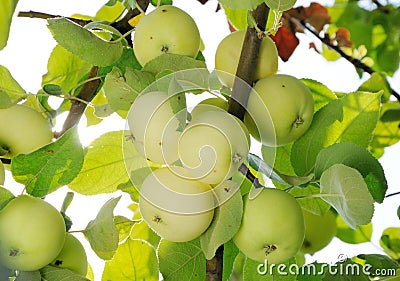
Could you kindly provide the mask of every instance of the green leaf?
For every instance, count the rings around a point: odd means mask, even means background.
[[[371,273],[370,277],[381,277],[382,275],[373,274],[377,272],[382,272],[379,270],[384,269],[387,273],[391,269],[400,269],[400,265],[386,255],[374,254],[358,254],[357,258],[365,261],[365,264],[367,264],[371,267],[368,270],[369,273]]]
[[[0,187],[0,210],[4,208],[8,203],[11,200],[16,197],[12,194],[12,192],[5,188],[1,186]]]
[[[279,174],[275,172],[271,166],[266,163],[260,158],[256,155],[249,153],[247,159],[248,162],[250,166],[251,167],[274,181],[279,183],[283,185],[290,186],[290,184],[285,181]]]
[[[378,160],[374,157],[371,154],[367,149],[356,144],[347,142],[342,142],[344,143],[335,144],[320,151],[317,157],[315,167],[315,178],[319,179],[323,172],[328,168],[335,164],[343,164],[359,171],[363,177],[367,184],[369,191],[376,202],[382,203],[384,199],[388,187],[384,172],[382,167]]]
[[[35,270],[37,271],[19,271],[19,272],[15,280],[16,281],[41,281],[41,275],[39,271],[40,270]]]
[[[321,216],[327,212],[331,206],[326,202],[320,198],[316,197],[312,197],[313,194],[319,194],[321,190],[317,187],[313,185],[310,185],[304,188],[294,188],[290,190],[290,194],[297,198],[298,199],[298,203],[300,204],[302,208],[310,212]]]
[[[337,226],[337,230],[336,237],[337,237],[341,240],[347,243],[356,244],[367,242],[371,241],[372,231],[372,225],[373,224],[369,223],[365,225],[357,226],[356,229],[352,229],[348,227],[348,226],[340,216],[337,216],[336,220]]]
[[[154,75],[167,71],[170,72],[175,72],[181,70],[197,68],[206,68],[205,62],[194,59],[186,56],[166,53],[161,55],[150,61],[144,66],[142,70],[152,73]]]
[[[70,52],[65,49],[61,46],[57,45],[53,50],[48,61],[47,66],[47,73],[43,75],[42,82],[42,86],[49,84],[58,85],[63,91],[67,93],[71,91],[82,79],[89,71],[91,66],[86,62]]]
[[[125,70],[128,68],[140,70],[142,67],[137,60],[137,59],[132,48],[124,48],[121,56],[117,61],[112,64],[108,66],[103,67],[99,67],[98,74],[100,76],[104,76],[111,72],[114,68],[118,68],[121,72],[123,74],[125,74]]]
[[[313,96],[314,102],[314,109],[315,113],[317,111],[329,103],[329,102],[337,99],[337,97],[328,87],[321,83],[317,81],[310,79],[301,79],[301,80],[310,90]]]
[[[388,255],[392,258],[396,260],[400,260],[400,228],[390,227],[384,230],[381,236],[380,241],[380,245]]]
[[[102,207],[94,220],[90,221],[83,232],[83,233],[90,243],[91,247],[94,251],[100,258],[105,260],[109,260],[113,257],[115,252],[118,248],[119,236],[118,230],[114,223],[114,218],[113,211],[117,204],[120,199],[120,197],[109,199]]]
[[[114,1],[113,5],[108,5],[109,3],[106,4],[98,10],[95,16],[95,19],[100,21],[113,22],[117,20],[123,13],[125,9],[125,6],[119,1]]]
[[[12,76],[8,69],[0,64],[0,109],[10,107],[15,104],[27,97],[27,93],[25,91]],[[1,9],[0,12],[1,14]],[[1,16],[0,19],[1,21]]]
[[[382,115],[380,119],[383,122],[387,122],[400,121],[400,107],[396,107],[394,108],[390,108],[385,111]]]
[[[144,240],[146,241],[156,249],[160,241],[160,237],[151,229],[150,228],[144,220],[140,222],[135,224],[132,229],[130,236],[131,239],[135,239]]]
[[[127,114],[134,101],[139,94],[143,90],[148,86],[154,81],[154,77],[151,73],[137,70],[130,68],[126,68],[125,74],[122,74],[122,71],[115,67],[106,77],[104,85],[103,86],[104,92],[109,102],[109,104],[114,111],[119,113],[123,112],[123,117],[126,117]]]
[[[134,225],[136,224],[136,221],[133,221],[125,217],[121,216],[115,216],[114,219],[114,223],[118,230],[119,234],[119,242],[123,241],[127,238],[128,238]]]
[[[115,192],[119,184],[126,183],[129,179],[125,166],[122,144],[123,131],[112,131],[104,134],[95,140],[86,148],[83,166],[79,174],[69,185],[72,190],[85,195],[90,195]]]
[[[288,10],[292,8],[296,2],[296,0],[265,0],[265,2],[271,10],[284,11]]]
[[[0,3],[0,50],[2,50],[7,44],[8,39],[10,30],[10,27],[13,15],[18,2],[18,0],[2,0]]]
[[[244,9],[249,10],[253,10],[260,4],[264,2],[264,0],[219,0],[219,3],[231,9],[238,10]]]
[[[201,235],[200,238],[201,247],[207,260],[209,260],[213,258],[218,247],[229,241],[236,233],[240,228],[243,210],[243,203],[241,194],[238,192],[239,186],[235,183],[231,181],[226,181],[219,185],[214,190],[218,200],[223,200],[224,202],[214,210],[214,218],[206,232]],[[230,198],[225,201],[225,198]]]
[[[396,143],[400,140],[400,129],[399,124],[400,124],[399,120],[387,120],[391,116],[397,115],[398,114],[393,112],[398,110],[399,102],[390,102],[382,104],[381,113],[381,117],[380,122],[378,122],[377,126],[374,132],[372,141],[371,142],[371,146],[374,148],[383,148],[392,145]],[[390,113],[385,113],[389,111],[393,111]],[[387,114],[390,116],[383,117]]]
[[[391,96],[391,89],[390,85],[387,80],[385,75],[377,72],[375,72],[371,74],[370,78],[361,84],[357,91],[376,92],[374,93],[378,92],[383,91],[382,98],[382,102],[386,102],[388,101],[390,96]]]
[[[48,20],[48,27],[52,33],[56,41],[64,48],[92,65],[101,66],[107,66],[115,62],[121,57],[123,48],[122,43],[117,41],[113,42],[109,42],[105,41],[86,29],[65,18],[53,18]]]
[[[59,267],[48,265],[41,269],[40,268],[41,279],[39,280],[52,281],[61,281],[59,280],[68,281],[90,281],[90,280],[84,277],[75,273],[70,270]]]
[[[223,262],[222,271],[223,269],[222,276],[222,281],[229,281],[233,271],[234,265],[235,260],[239,253],[239,250],[231,239],[228,242],[224,244],[223,258]]]
[[[159,265],[161,274],[163,275],[165,281],[174,281],[179,280],[192,281],[196,280],[200,281],[204,281],[206,277],[206,259],[201,249],[199,239],[197,239],[192,241],[180,243],[176,243],[165,240],[161,240],[158,249]]]
[[[242,10],[235,9],[231,9],[225,6],[223,6],[223,11],[224,9],[225,14],[232,25],[238,30],[242,30],[246,29],[248,25],[247,20],[248,14],[248,10],[246,9],[240,9]]]
[[[112,260],[106,262],[103,273],[102,278],[103,281],[120,281],[143,280],[155,281],[159,280],[158,261],[154,250],[151,245],[142,240],[127,239],[124,243],[120,245]]]
[[[332,101],[315,113],[312,124],[304,135],[294,142],[291,152],[291,163],[297,175],[307,175],[313,170],[317,156],[320,150],[333,144],[341,142],[352,142],[366,148],[371,141],[372,135],[378,121],[380,106],[380,94],[361,92],[356,92],[345,95],[340,99]]]
[[[320,181],[322,199],[334,207],[346,223],[349,226],[354,229],[359,225],[363,225],[368,223],[371,221],[374,211],[373,199],[361,174],[356,169],[340,164],[335,164],[323,172]]]
[[[29,154],[19,154],[12,159],[11,166],[11,171],[14,179],[18,182],[25,185],[28,193],[36,197],[41,197],[46,195],[71,182],[78,174],[82,168],[84,155],[82,146],[78,137],[77,127],[74,127],[69,130],[60,138],[56,141],[45,146]]]

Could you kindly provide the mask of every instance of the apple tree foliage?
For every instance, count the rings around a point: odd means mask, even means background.
[[[159,90],[188,92],[199,95],[206,91],[228,96],[230,90],[221,85],[214,72],[207,70],[207,64],[201,52],[194,58],[173,54],[164,54],[141,66],[136,58],[132,46],[131,35],[149,5],[173,4],[172,0],[153,1],[110,0],[93,16],[57,17],[32,13],[28,16],[45,18],[50,32],[58,44],[49,55],[48,72],[43,75],[42,88],[36,95],[26,92],[4,66],[0,66],[0,108],[4,109],[18,103],[24,103],[43,113],[50,122],[66,111],[68,116],[61,132],[55,132],[54,141],[28,154],[20,154],[11,159],[1,158],[15,181],[24,185],[26,193],[36,197],[43,197],[67,185],[72,191],[85,195],[110,194],[110,199],[82,232],[93,250],[105,263],[102,280],[159,280],[160,272],[165,280],[206,280],[207,264],[223,246],[221,280],[316,280],[315,276],[305,273],[282,275],[274,270],[268,278],[257,273],[258,264],[242,255],[231,239],[238,230],[241,222],[243,202],[239,192],[215,209],[214,218],[210,226],[200,237],[188,242],[177,243],[162,239],[150,229],[137,210],[138,190],[148,174],[161,166],[147,160],[136,151],[126,131],[108,131],[84,148],[80,142],[77,127],[81,114],[85,115],[89,126],[95,126],[114,113],[125,119],[132,104],[141,92],[156,82]],[[245,164],[249,172],[239,171],[233,175],[233,181],[239,183],[242,194],[255,192],[262,187],[265,177],[269,177],[277,188],[286,190],[296,197],[302,208],[312,213],[322,215],[332,207],[337,215],[337,237],[345,242],[354,244],[371,241],[372,227],[371,222],[375,204],[385,204],[388,188],[384,172],[379,161],[386,147],[396,144],[400,139],[400,95],[391,88],[387,78],[400,68],[400,7],[393,1],[365,1],[337,0],[329,7],[312,1],[309,6],[296,6],[294,0],[219,0],[215,8],[225,10],[230,31],[257,27],[250,11],[265,3],[270,9],[266,29],[276,45],[282,61],[288,61],[299,43],[298,34],[306,32],[315,40],[310,47],[330,61],[344,58],[354,65],[360,75],[366,71],[371,77],[358,86],[358,90],[348,93],[334,92],[320,82],[309,79],[302,80],[312,93],[314,100],[314,117],[311,125],[304,135],[287,145],[274,148],[263,146],[260,155],[248,154]],[[386,255],[363,253],[344,262],[358,266],[367,262],[373,269],[390,268],[400,271],[400,228],[394,226],[384,231],[379,242]],[[85,278],[64,270],[47,266],[37,272],[19,272],[17,280],[90,280],[91,273]],[[11,23],[18,0],[5,0],[0,3],[0,50],[6,46]],[[136,216],[128,218],[113,214],[120,197],[112,195],[118,191],[129,193]],[[15,196],[6,187],[0,187],[0,209]],[[343,276],[324,271],[319,280],[342,280]],[[57,97],[63,100],[56,109],[48,102],[50,97]],[[286,262],[287,267],[295,263],[302,265],[300,254]],[[348,280],[370,280],[361,273]],[[1,274],[13,274],[2,270]]]

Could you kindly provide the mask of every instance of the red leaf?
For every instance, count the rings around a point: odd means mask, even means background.
[[[278,30],[275,36],[271,36],[271,38],[275,43],[278,50],[278,53],[280,57],[283,61],[287,61],[293,53],[299,43],[299,39],[291,32],[285,27],[287,26],[281,26]]]
[[[318,3],[312,2],[309,7],[305,7],[304,9],[306,18],[305,21],[315,28],[314,29],[319,33],[322,30],[325,25],[326,24],[330,23],[330,16],[328,15],[328,11],[325,7]]]
[[[335,39],[339,47],[340,46],[350,47],[352,46],[352,42],[350,40],[350,32],[346,29],[342,27],[340,27],[336,32],[335,36],[334,40]]]

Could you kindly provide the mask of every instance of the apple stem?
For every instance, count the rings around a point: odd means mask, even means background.
[[[8,147],[6,147],[0,146],[0,156],[3,156],[8,154],[9,152],[9,151]]]
[[[19,255],[19,250],[15,249],[10,249],[9,256],[11,257],[15,257]]]
[[[298,116],[294,122],[293,124],[295,128],[297,128],[303,124],[304,122],[303,118],[299,116]]]

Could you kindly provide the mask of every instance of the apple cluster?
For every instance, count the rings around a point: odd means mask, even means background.
[[[185,242],[199,237],[211,224],[218,201],[213,190],[231,177],[245,161],[250,148],[250,135],[264,145],[276,147],[285,145],[299,138],[310,126],[314,111],[314,101],[310,90],[298,79],[290,75],[278,74],[278,54],[275,43],[266,35],[261,44],[254,80],[249,97],[244,122],[228,113],[228,102],[220,98],[213,98],[202,101],[189,112],[185,106],[178,113],[175,105],[182,102],[181,93],[158,90],[145,91],[136,98],[128,114],[127,121],[135,148],[146,159],[156,164],[154,169],[146,177],[140,186],[139,206],[143,219],[162,238],[175,242]],[[242,222],[239,230],[233,238],[236,245],[247,257],[260,262],[280,263],[295,255],[302,247],[306,233],[305,216],[296,199],[288,193],[278,189],[264,188],[254,199],[247,194],[243,197],[244,203]],[[134,33],[134,48],[137,59],[143,65],[164,53],[170,53],[196,57],[200,44],[200,35],[195,22],[187,13],[174,6],[166,5],[159,7],[141,19]],[[218,46],[215,57],[216,73],[222,84],[231,89],[237,80],[235,76],[246,31],[236,31],[224,38]],[[309,252],[320,246],[316,245],[314,249],[302,249]]]
[[[143,219],[162,237],[173,242],[182,242],[194,239],[201,235],[208,227],[212,220],[217,199],[212,189],[229,179],[244,161],[249,151],[250,140],[247,130],[241,121],[221,108],[212,105],[200,104],[193,109],[190,121],[181,121],[179,117],[186,114],[174,113],[173,107],[174,101],[180,95],[170,95],[165,92],[153,91],[139,95],[129,111],[127,120],[135,147],[146,159],[159,164],[160,168],[155,170],[146,177],[140,189],[139,206]]]
[[[13,271],[36,271],[48,265],[70,270],[79,275],[86,276],[88,265],[86,254],[84,248],[78,239],[74,236],[66,231],[66,227],[64,219],[58,210],[44,200],[28,195],[21,195],[10,200],[7,204],[0,212],[0,268],[6,268]]]

